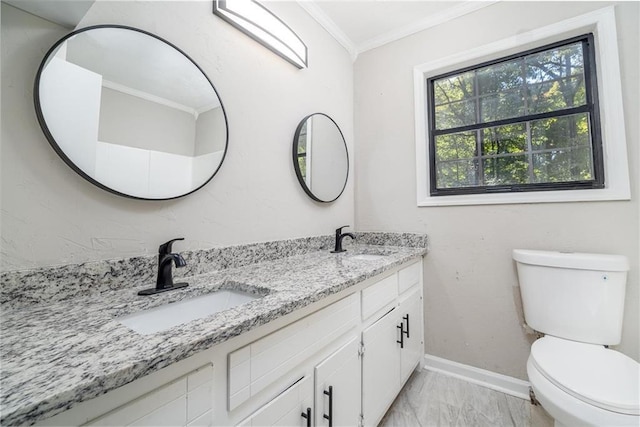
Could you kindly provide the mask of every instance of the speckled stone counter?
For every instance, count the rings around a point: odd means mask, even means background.
[[[155,259],[150,257],[24,272],[2,273],[2,300],[0,354],[1,366],[1,425],[31,424],[59,413],[79,402],[93,398],[329,296],[427,253],[427,236],[414,234],[358,233],[358,245],[349,245],[346,254],[331,254],[328,250],[333,241],[330,236],[246,245],[183,254],[191,266],[183,273],[190,287],[149,297],[138,296],[136,291],[154,285]],[[239,288],[268,295],[240,306],[151,335],[140,335],[116,321],[123,315],[214,291],[220,288]],[[376,260],[352,258],[362,253],[386,255]]]

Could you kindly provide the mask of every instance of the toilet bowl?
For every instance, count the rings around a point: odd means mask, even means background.
[[[629,266],[627,257],[618,255],[571,253],[514,249],[513,255],[517,268],[525,320],[528,326],[546,336],[533,342],[527,364],[527,373],[536,398],[555,421],[556,426],[640,426],[640,364],[629,357],[607,347],[620,344],[627,273]]]
[[[623,354],[599,345],[580,343],[550,336],[546,336],[534,342],[527,364],[528,377],[537,399],[556,422],[555,426],[640,426],[640,364]]]

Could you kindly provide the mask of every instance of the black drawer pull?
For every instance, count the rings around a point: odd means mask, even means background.
[[[309,406],[306,410],[306,413],[304,412],[301,413],[302,418],[305,418],[307,427],[311,427],[312,423],[311,418],[311,409]]]
[[[397,325],[397,328],[400,329],[400,340],[395,341],[400,344],[402,350],[403,347],[404,349],[404,323],[399,324],[401,325]]]
[[[329,397],[329,414],[323,414],[323,418],[328,420],[328,427],[332,427],[333,417],[333,391],[332,386],[328,386],[328,391],[324,389],[323,393]]]
[[[403,320],[406,320],[406,331],[405,331],[407,339],[408,338],[410,338],[409,331],[409,314],[405,315],[407,316],[403,316]]]

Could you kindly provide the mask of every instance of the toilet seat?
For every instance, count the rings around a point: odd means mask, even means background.
[[[531,350],[531,361],[537,370],[547,379],[556,386],[574,397],[594,406],[621,414],[640,415],[640,364],[623,354],[599,345],[575,342],[547,335],[533,343]]]

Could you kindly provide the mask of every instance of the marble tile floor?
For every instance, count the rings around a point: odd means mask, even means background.
[[[413,373],[381,422],[379,427],[437,427],[497,427],[505,426],[542,427],[551,426],[553,422],[541,408],[532,406],[529,401],[515,397],[439,373],[422,369]]]

